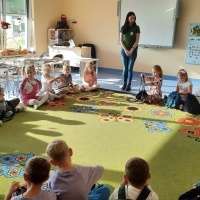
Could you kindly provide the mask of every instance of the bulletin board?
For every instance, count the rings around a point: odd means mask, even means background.
[[[185,63],[190,64],[200,64],[200,24],[190,24],[189,28],[188,41],[187,48],[186,52]]]

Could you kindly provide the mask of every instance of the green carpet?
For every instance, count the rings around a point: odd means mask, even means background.
[[[136,156],[146,159],[149,163],[152,176],[150,180],[150,184],[161,200],[177,199],[179,195],[192,187],[192,184],[200,181],[200,155],[199,151],[200,145],[199,141],[200,131],[200,117],[187,114],[188,113],[159,106],[143,104],[138,102],[133,103],[127,100],[132,96],[125,94],[101,90],[99,92],[83,93],[76,95],[66,96],[63,100],[41,107],[38,111],[28,107],[26,112],[16,114],[12,121],[4,123],[0,130],[0,180],[1,184],[0,195],[0,199],[2,199],[10,182],[14,180],[19,180],[23,184],[23,179],[19,177],[18,171],[12,171],[12,167],[17,167],[23,171],[23,166],[25,162],[21,153],[39,155],[46,157],[45,150],[48,143],[57,138],[64,139],[73,150],[74,154],[72,160],[75,165],[102,165],[106,169],[99,183],[107,183],[112,189],[118,186],[122,179],[124,171],[124,165],[129,158]],[[13,154],[13,160],[16,155],[20,155],[17,162],[12,163],[13,166],[9,166],[3,161],[9,161],[6,154]],[[8,174],[9,169],[13,172]]]

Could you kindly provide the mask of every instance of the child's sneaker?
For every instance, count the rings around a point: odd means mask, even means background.
[[[16,106],[16,110],[17,114],[19,112],[23,112],[27,109],[26,108],[25,106],[18,106],[17,108]]]
[[[8,118],[12,116],[13,114],[13,112],[11,111],[7,111],[5,117],[6,118]]]

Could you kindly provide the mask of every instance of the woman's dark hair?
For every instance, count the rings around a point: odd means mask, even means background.
[[[129,17],[133,15],[134,17],[135,15],[135,19],[134,26],[136,23],[136,16],[134,12],[130,11],[127,15],[125,21],[124,26],[123,24],[123,29],[122,33],[124,34],[128,31],[129,27]]]

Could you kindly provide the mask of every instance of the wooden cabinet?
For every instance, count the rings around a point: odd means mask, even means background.
[[[51,45],[65,46],[69,46],[68,42],[71,38],[72,40],[73,34],[73,30],[71,29],[56,29],[58,30],[52,29],[48,29],[48,44]]]

